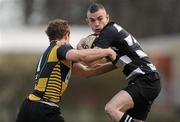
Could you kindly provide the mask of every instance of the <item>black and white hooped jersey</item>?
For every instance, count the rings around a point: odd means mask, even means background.
[[[146,53],[145,53],[136,39],[130,34],[117,24],[113,22],[110,22],[105,26],[97,38],[94,40],[93,47],[98,47],[105,48],[112,47],[116,52],[118,56],[118,60],[122,61],[123,65],[123,72],[128,80],[130,78],[133,76],[140,74],[146,74],[151,72],[155,72],[156,70],[155,66],[150,62],[149,58]]]

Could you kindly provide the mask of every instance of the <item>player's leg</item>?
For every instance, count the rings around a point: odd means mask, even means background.
[[[141,122],[145,121],[147,117],[150,110],[152,104],[154,100],[158,95],[160,91],[160,84],[159,77],[155,75],[157,74],[152,73],[147,75],[139,77],[135,80],[130,82],[126,88],[115,95],[107,104],[105,108],[106,111],[110,117],[114,122],[130,122],[134,121],[137,122]]]
[[[109,116],[114,122],[125,122],[125,121],[129,122],[133,122],[132,116],[131,118],[129,115],[125,114],[126,111],[134,107],[134,103],[132,98],[127,91],[123,90],[122,90],[119,92],[106,104],[105,109],[106,112]]]

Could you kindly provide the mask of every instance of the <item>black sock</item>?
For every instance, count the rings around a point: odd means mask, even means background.
[[[134,122],[133,118],[128,115],[124,113],[124,114],[119,122]]]

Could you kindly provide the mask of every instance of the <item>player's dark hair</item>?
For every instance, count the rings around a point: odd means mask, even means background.
[[[99,3],[94,2],[89,6],[87,11],[91,12],[89,13],[94,13],[98,11],[100,9],[105,9],[103,5]]]
[[[70,31],[69,26],[67,21],[62,19],[54,19],[56,20],[49,21],[48,26],[45,32],[46,32],[47,36],[48,36],[50,41],[53,40],[60,39],[64,38],[63,37],[66,33],[70,33]]]

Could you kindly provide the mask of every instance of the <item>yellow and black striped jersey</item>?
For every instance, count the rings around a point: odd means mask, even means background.
[[[43,101],[52,102],[58,104],[60,101],[61,97],[66,89],[68,84],[69,78],[71,74],[72,62],[65,59],[65,56],[68,50],[72,49],[72,46],[68,45],[64,45],[59,48],[56,46],[56,42],[55,41],[51,41],[50,45],[43,54],[40,59],[38,63],[36,68],[35,79],[35,84],[33,92],[30,94],[28,98],[33,101]]]

